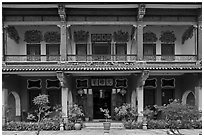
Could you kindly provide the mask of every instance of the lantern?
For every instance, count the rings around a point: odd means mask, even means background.
[[[82,96],[84,92],[84,90],[83,89],[79,89],[78,92],[79,95]]]
[[[125,89],[121,89],[120,92],[122,95],[123,97],[125,95],[127,91]]]

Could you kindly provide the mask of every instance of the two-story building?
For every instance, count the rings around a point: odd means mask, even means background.
[[[3,120],[26,120],[26,114],[34,109],[33,98],[40,94],[49,94],[50,106],[61,105],[64,117],[67,117],[70,106],[77,104],[83,109],[85,116],[91,119],[103,119],[103,115],[98,108],[108,108],[112,116],[114,115],[114,108],[124,103],[129,103],[138,110],[139,116],[143,116],[141,112],[146,106],[153,105],[163,105],[169,103],[169,99],[179,99],[185,104],[195,105],[201,110],[202,92],[202,16],[202,3],[31,3],[3,3],[2,13],[3,21],[3,49],[2,74]]]

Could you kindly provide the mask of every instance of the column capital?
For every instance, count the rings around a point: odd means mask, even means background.
[[[149,76],[149,71],[148,70],[144,70],[139,76],[138,80],[137,81],[137,86],[140,87],[144,86],[145,82]]]
[[[66,76],[63,71],[57,71],[57,77],[60,82],[61,87],[66,87],[67,79],[66,81]]]
[[[145,16],[146,9],[146,5],[144,4],[139,4],[138,7],[138,12],[137,19],[139,20],[143,20],[144,14]]]
[[[58,7],[58,13],[60,17],[61,21],[62,22],[66,22],[66,16],[65,5],[61,4],[59,4]]]

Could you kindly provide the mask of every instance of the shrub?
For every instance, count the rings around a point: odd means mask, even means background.
[[[77,106],[79,105],[74,104],[73,107],[70,108],[69,117],[69,119],[70,121],[75,123],[81,121],[81,120],[84,115],[84,113],[83,113],[81,108],[79,107]]]
[[[128,104],[124,103],[126,104],[121,105],[123,106],[117,107],[113,110],[115,111],[116,115],[117,116],[119,120],[127,121],[132,120],[130,121],[135,121],[133,120],[137,121],[138,113],[137,114],[137,109],[133,107],[132,108],[130,104]]]
[[[198,123],[200,122],[196,122],[194,121],[198,121],[201,116],[201,114],[196,107],[192,106],[186,105],[181,104],[178,100],[173,100],[171,103],[165,106],[161,106],[156,108],[160,111],[161,111],[161,119],[166,121],[166,122],[168,125],[168,127],[173,134],[177,134],[176,132],[178,132],[178,134],[181,134],[179,131],[179,129],[184,128],[188,128],[186,129],[193,128],[198,128],[202,126]]]
[[[142,129],[142,122],[138,122],[130,120],[128,121],[124,121],[124,123],[123,123],[125,128],[128,129]]]
[[[3,127],[3,130],[12,131],[34,131],[38,130],[38,123],[36,122],[11,122],[7,123],[7,125]],[[47,121],[45,122],[44,122],[40,124],[40,128],[43,130],[59,130],[60,128],[60,127],[59,123]]]
[[[148,130],[149,129],[163,129],[168,128],[168,125],[166,121],[164,120],[149,120],[147,123]]]

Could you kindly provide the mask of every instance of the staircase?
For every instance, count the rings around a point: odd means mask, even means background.
[[[96,120],[98,121],[92,120],[94,121],[86,122],[82,123],[84,124],[84,128],[89,129],[103,129],[104,127],[103,126],[103,122],[99,120],[100,121]],[[109,128],[114,129],[123,129],[124,127],[122,122],[111,121],[111,127]]]

